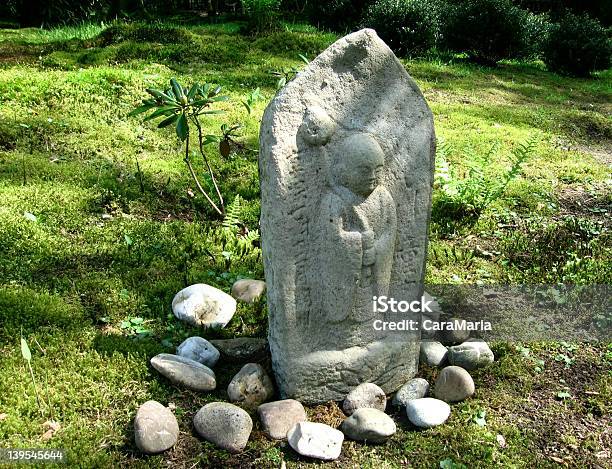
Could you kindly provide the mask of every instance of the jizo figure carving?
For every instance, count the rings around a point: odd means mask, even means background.
[[[385,160],[382,149],[373,136],[365,133],[357,133],[342,139],[332,161],[330,190],[323,195],[320,208],[320,233],[319,250],[321,271],[322,319],[330,322],[347,321],[346,326],[358,325],[373,318],[372,297],[388,294],[393,256],[396,238],[397,220],[394,201],[387,189],[379,183]],[[352,337],[343,330],[345,345],[352,345]],[[329,252],[335,252],[334,262],[329,262]]]
[[[417,86],[388,47],[370,30],[363,30],[339,39],[280,91],[267,108],[262,121],[260,136],[260,173],[262,204],[261,227],[269,312],[269,339],[275,373],[281,395],[310,403],[343,399],[348,391],[362,382],[374,382],[390,394],[416,373],[418,360],[418,334],[391,334],[374,330],[373,321],[380,318],[373,310],[373,296],[387,295],[398,300],[415,300],[421,297],[433,174],[434,135],[432,115]]]

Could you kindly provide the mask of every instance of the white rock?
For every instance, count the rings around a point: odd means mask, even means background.
[[[298,422],[287,434],[288,441],[291,447],[300,455],[328,461],[337,459],[341,452],[344,435],[342,432],[322,423],[308,422]]]
[[[423,428],[428,428],[439,425],[445,422],[450,415],[451,409],[449,405],[445,402],[434,398],[422,398],[408,401],[406,407],[407,418],[416,426]]]
[[[259,300],[265,292],[266,286],[265,281],[250,279],[239,279],[233,285],[231,291],[232,296],[236,299],[247,303],[252,304]]]
[[[176,418],[170,409],[155,401],[147,401],[139,407],[134,421],[135,443],[139,450],[147,454],[153,454],[162,452],[174,446],[178,440],[179,428]]]
[[[183,357],[190,359],[212,368],[219,361],[220,353],[210,342],[203,338],[194,336],[187,339],[180,344],[177,348],[176,354]]]
[[[236,300],[224,292],[214,287],[204,284],[194,284],[178,292],[175,296],[172,302],[173,313],[177,318],[195,326],[210,327],[224,327],[232,318],[236,310]]]

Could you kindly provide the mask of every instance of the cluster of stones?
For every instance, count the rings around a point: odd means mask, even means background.
[[[336,459],[340,456],[344,438],[367,443],[384,443],[397,431],[396,423],[386,412],[387,398],[383,389],[373,383],[363,383],[352,389],[341,404],[346,417],[338,429],[322,423],[308,421],[307,413],[301,403],[293,399],[268,402],[274,395],[274,387],[270,377],[261,365],[252,362],[244,365],[228,384],[227,393],[230,402],[213,402],[205,405],[194,416],[193,425],[198,435],[220,448],[234,453],[242,451],[248,443],[254,424],[251,415],[256,412],[263,432],[271,439],[287,440],[292,449],[302,456],[328,461]],[[430,392],[430,384],[422,378],[411,379],[394,394],[391,404],[404,407],[409,421],[417,427],[428,428],[442,424],[449,418],[451,411],[450,403],[461,401],[473,395],[475,388],[473,380],[467,371],[487,365],[493,361],[493,355],[486,342],[471,340],[449,347],[429,339],[421,343],[421,364],[442,368],[434,385],[433,397],[427,397]],[[217,384],[213,368],[222,356],[232,361],[266,357],[266,343],[264,339],[236,339],[209,341],[200,337],[190,337],[177,347],[176,354],[159,354],[151,359],[152,367],[177,386],[196,391],[213,391]],[[154,454],[167,450],[176,444],[179,432],[177,420],[170,409],[155,401],[148,401],[138,409],[134,423],[136,445],[143,453]]]

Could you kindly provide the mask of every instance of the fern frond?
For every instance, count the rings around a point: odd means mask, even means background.
[[[241,224],[240,218],[242,210],[243,204],[243,200],[241,196],[237,194],[231,204],[227,207],[224,219],[223,218],[222,226],[224,229],[232,231]]]

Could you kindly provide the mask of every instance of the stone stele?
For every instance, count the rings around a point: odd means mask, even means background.
[[[410,302],[421,298],[434,166],[435,140],[432,114],[419,88],[387,45],[370,29],[364,29],[338,40],[315,59],[277,94],[265,111],[260,130],[261,235],[269,309],[269,341],[274,370],[281,395],[307,403],[342,400],[351,389],[363,382],[377,383],[388,395],[416,374],[419,355],[418,333],[376,332],[372,323],[382,315],[373,311],[373,295],[383,295]],[[420,319],[403,312],[400,319]]]

